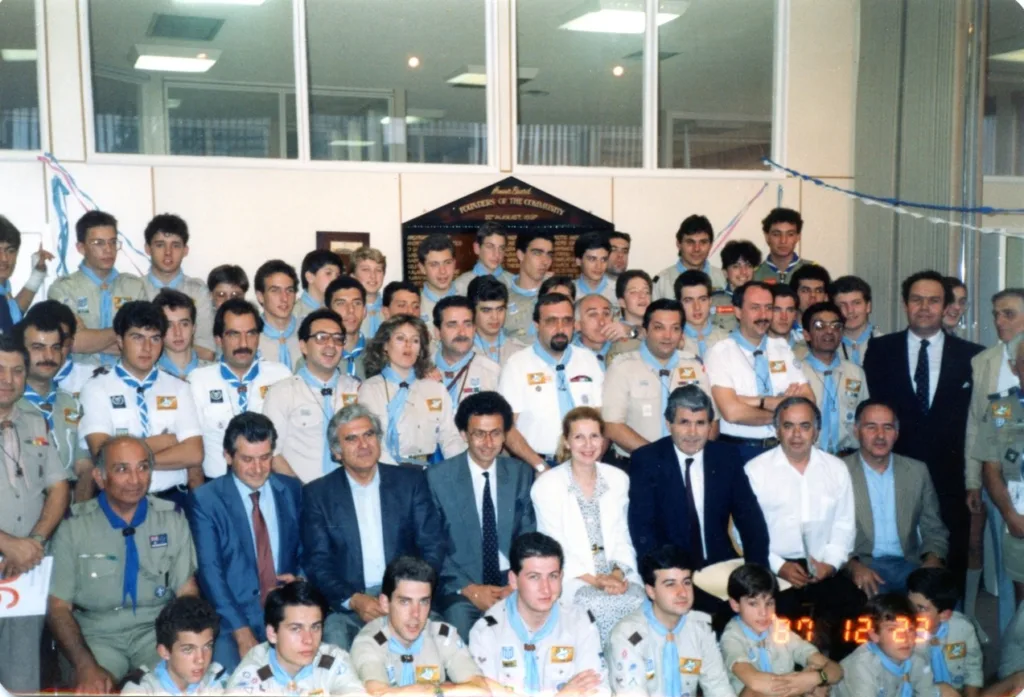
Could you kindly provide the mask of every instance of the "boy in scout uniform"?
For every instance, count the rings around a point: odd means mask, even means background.
[[[769,251],[769,255],[757,268],[754,275],[754,280],[773,284],[787,284],[793,272],[805,265],[814,263],[797,256],[796,249],[800,242],[804,222],[799,212],[788,208],[774,208],[762,221],[762,228]]]
[[[508,336],[524,342],[531,341],[536,333],[533,317],[534,306],[539,295],[540,286],[548,275],[554,259],[554,237],[552,233],[540,232],[533,234],[518,233],[515,241],[516,255],[519,262],[520,272],[508,280],[509,293],[505,323],[505,330]]]
[[[297,333],[299,319],[293,315],[299,278],[294,268],[282,260],[274,259],[266,262],[258,268],[254,280],[255,297],[263,309],[263,323],[259,343],[260,357],[266,360],[279,362],[287,367],[289,371],[293,371],[300,356]]]
[[[708,258],[711,251],[714,234],[712,225],[706,216],[694,214],[683,220],[675,234],[678,258],[674,265],[662,270],[654,279],[654,298],[659,299],[671,299],[676,297],[675,284],[677,278],[688,270],[700,271],[706,274],[717,289],[725,286],[725,278],[721,269],[712,266]]]
[[[908,598],[917,612],[917,627],[919,635],[927,640],[916,644],[915,653],[930,664],[935,682],[949,685],[966,697],[978,697],[984,684],[982,649],[973,623],[955,608],[960,599],[960,591],[953,572],[943,568],[920,568],[910,574],[907,580]]]
[[[608,642],[608,658],[612,687],[616,695],[669,696],[695,695],[699,686],[704,697],[734,697],[708,614],[692,610],[693,597],[690,563],[685,554],[675,546],[667,545],[651,551],[641,559],[640,568],[648,600],[637,610],[623,618],[613,629]]]
[[[22,239],[20,231],[4,216],[0,214],[0,255],[11,261],[0,265],[0,333],[10,333],[16,323],[20,321],[24,313],[30,305],[47,275],[47,262],[53,258],[52,253],[43,250],[41,243],[38,250],[32,254],[33,269],[21,291],[15,295],[11,287],[10,280],[15,269]]]
[[[475,332],[474,345],[477,351],[499,365],[504,366],[510,356],[527,346],[511,336],[505,328],[509,299],[509,291],[506,285],[490,276],[482,276],[471,280],[467,292],[473,315]]]
[[[602,400],[608,438],[615,443],[618,451],[627,455],[637,449],[669,434],[664,416],[668,395],[678,387],[689,384],[698,384],[704,392],[710,394],[710,385],[703,366],[695,356],[677,350],[682,335],[683,309],[678,302],[668,299],[660,299],[651,303],[646,310],[643,322],[646,335],[640,349],[622,355],[609,367],[605,377]]]
[[[703,360],[708,350],[714,345],[728,336],[728,331],[715,325],[711,320],[711,305],[712,283],[710,277],[705,272],[689,270],[677,277],[674,288],[675,298],[681,305],[684,311],[684,321],[683,334],[680,349]]]
[[[162,311],[167,319],[168,327],[164,337],[164,350],[157,365],[162,370],[182,380],[187,380],[192,371],[213,363],[201,357],[195,346],[197,310],[193,299],[183,292],[166,288],[157,293],[152,302]],[[213,352],[206,352],[212,358]]]
[[[96,499],[75,504],[55,535],[51,549],[54,560],[48,611],[49,626],[74,672],[75,689],[86,692],[110,692],[132,667],[155,666],[159,660],[153,623],[162,608],[175,596],[199,594],[195,580],[196,556],[186,518],[174,504],[146,495],[155,461],[151,450],[138,438],[117,435],[102,444],[93,477],[103,491]]]
[[[385,570],[380,597],[381,608],[388,614],[370,622],[359,632],[352,645],[351,655],[353,666],[370,695],[392,694],[410,686],[412,691],[435,688],[439,691],[443,683],[475,686],[485,695],[489,690],[482,673],[454,627],[446,623],[429,620],[431,601],[437,582],[436,571],[425,561],[416,557],[400,556],[391,561]]]
[[[268,641],[254,646],[242,660],[227,682],[225,689],[226,694],[315,695],[367,695],[351,663],[348,653],[336,646],[322,642],[323,622],[327,612],[327,601],[309,582],[299,579],[272,591],[267,596],[264,613]]]
[[[453,296],[457,294],[454,284],[455,275],[457,271],[454,245],[447,235],[436,233],[428,236],[421,241],[417,250],[418,269],[424,277],[420,306],[420,318],[428,327],[432,324],[434,306],[443,298]]]
[[[722,265],[726,280],[725,288],[713,290],[711,297],[711,311],[713,324],[729,332],[736,329],[738,323],[732,301],[733,291],[753,279],[754,270],[760,265],[762,258],[760,250],[751,242],[744,240],[733,240],[726,243],[721,252]]]
[[[325,292],[325,305],[340,317],[345,335],[345,345],[342,351],[340,369],[343,373],[360,381],[365,378],[364,354],[368,338],[363,332],[367,310],[367,292],[360,282],[351,276],[341,276],[330,283]]]
[[[488,680],[507,691],[531,695],[563,691],[602,696],[610,695],[607,673],[598,630],[593,618],[588,612],[573,604],[560,602],[564,556],[559,542],[542,533],[530,532],[517,537],[510,549],[509,584],[515,591],[505,599],[495,604],[476,623],[470,633],[470,651]]]
[[[114,267],[121,244],[118,237],[116,220],[111,214],[98,211],[88,211],[76,223],[77,250],[83,259],[78,271],[57,279],[49,289],[48,298],[63,303],[75,313],[78,326],[74,347],[76,360],[83,363],[113,365],[119,352],[116,343],[117,338],[112,328],[114,315],[121,306],[132,300],[146,300],[147,294],[143,281],[136,276],[121,273]]]
[[[455,281],[456,292],[461,295],[467,295],[469,284],[476,278],[487,276],[503,284],[507,282],[511,275],[505,271],[502,265],[505,258],[508,236],[508,232],[504,226],[497,222],[489,221],[484,223],[477,229],[473,249],[477,257],[477,261],[471,270],[464,273],[457,277]]]
[[[462,399],[466,396],[484,391],[496,391],[499,382],[500,367],[494,360],[474,350],[474,311],[469,300],[463,296],[452,296],[440,300],[434,308],[433,322],[438,336],[440,345],[434,357],[434,362],[441,375],[441,380],[451,399],[453,412],[457,410]]]
[[[361,333],[369,338],[375,334],[382,320],[383,300],[381,290],[386,271],[386,257],[379,250],[368,247],[361,247],[353,252],[350,257],[351,268],[349,270],[352,278],[360,283],[365,292],[364,302],[366,313],[360,328]],[[328,299],[326,305],[331,307]],[[330,294],[325,293],[325,298]]]
[[[317,249],[306,254],[300,266],[300,279],[303,291],[300,301],[296,303],[294,314],[300,321],[315,310],[326,307],[325,298],[325,292],[328,286],[343,273],[344,263],[337,254],[329,250]]]
[[[321,308],[311,312],[302,320],[298,332],[304,363],[297,373],[272,385],[263,406],[263,412],[274,424],[278,437],[274,461],[274,471],[297,477],[305,484],[339,467],[332,457],[327,445],[326,428],[331,418],[341,408],[357,401],[359,380],[339,371],[345,338],[341,319],[332,310]]]

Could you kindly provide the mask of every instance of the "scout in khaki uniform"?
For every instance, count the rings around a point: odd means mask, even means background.
[[[118,239],[117,220],[109,214],[98,211],[90,211],[83,215],[76,224],[77,248],[83,259],[78,271],[56,280],[49,290],[48,298],[65,304],[75,313],[78,325],[75,341],[75,359],[82,363],[113,365],[117,357],[116,337],[112,329],[114,313],[128,301],[147,299],[147,294],[143,282],[137,276],[120,273],[114,266],[121,243]]]
[[[361,323],[360,332],[368,338],[374,335],[383,319],[382,312],[384,303],[381,291],[386,271],[386,257],[378,249],[363,247],[354,251],[349,257],[351,266],[348,270],[352,279],[357,281],[363,289],[363,303],[365,307],[365,316]],[[345,319],[345,314],[334,307],[330,301],[330,292],[325,292],[325,305],[334,309]],[[346,329],[350,336],[355,333]]]
[[[732,302],[734,290],[742,286],[753,279],[754,271],[761,263],[762,255],[757,246],[747,240],[733,240],[726,243],[721,252],[722,265],[726,280],[724,288],[713,291],[711,297],[711,309],[712,323],[728,332],[737,328],[738,322]]]
[[[154,666],[159,662],[153,621],[172,597],[199,593],[194,577],[196,558],[187,520],[174,504],[146,495],[154,462],[152,454],[141,440],[128,436],[117,436],[103,443],[93,477],[103,490],[99,498],[75,504],[55,535],[52,544],[54,563],[49,602],[49,626],[74,669],[76,689],[88,692],[109,692],[132,667]]]
[[[654,279],[654,299],[678,299],[675,284],[677,278],[688,270],[698,270],[706,274],[716,289],[724,287],[726,280],[722,270],[712,266],[708,258],[711,251],[714,232],[710,221],[704,215],[689,215],[682,222],[675,234],[678,259],[673,265],[662,270]]]
[[[440,341],[434,357],[434,363],[440,373],[441,380],[450,397],[453,411],[457,410],[460,402],[466,396],[484,391],[496,391],[501,367],[496,362],[474,350],[474,311],[470,301],[461,295],[441,299],[434,309],[434,325]]]
[[[441,299],[458,295],[454,283],[456,271],[455,249],[451,240],[447,235],[436,233],[428,236],[421,241],[417,250],[418,266],[420,273],[424,275],[420,304],[420,318],[428,327],[432,325],[434,314],[434,308]]]
[[[506,252],[508,233],[504,226],[497,222],[489,221],[484,223],[477,229],[473,249],[477,257],[477,261],[471,270],[464,273],[457,277],[455,281],[456,292],[460,295],[468,295],[468,287],[473,280],[479,277],[488,276],[501,283],[506,284],[511,276],[502,266]]]
[[[226,694],[313,695],[367,695],[352,666],[347,652],[334,645],[322,643],[323,621],[327,611],[326,599],[306,580],[296,580],[270,592],[267,597],[264,613],[268,641],[257,645],[248,652],[227,682],[225,689]]]
[[[712,281],[705,272],[689,270],[678,276],[675,282],[675,291],[673,299],[680,301],[684,311],[683,337],[680,344],[681,349],[703,360],[711,347],[728,336],[728,331],[714,325],[711,319],[711,311]]]
[[[964,615],[954,609],[960,599],[960,591],[954,575],[946,568],[920,568],[911,573],[907,580],[908,598],[917,611],[918,640],[915,647],[915,654],[930,664],[935,682],[946,684],[969,697],[977,697],[984,685],[982,649],[973,623]]]
[[[775,208],[762,221],[762,227],[769,250],[769,255],[754,273],[754,280],[774,284],[787,284],[793,272],[806,265],[815,263],[797,256],[796,249],[800,242],[804,222],[799,212],[786,208]]]
[[[167,319],[167,330],[164,335],[164,348],[156,367],[186,382],[193,370],[213,364],[212,360],[201,357],[195,346],[197,311],[194,300],[185,293],[170,289],[164,289],[157,293],[152,302],[162,311]],[[213,358],[213,351],[203,351],[203,355]]]
[[[330,284],[344,272],[344,262],[337,254],[329,250],[317,249],[306,254],[300,267],[300,277],[303,293],[292,312],[300,321],[314,311],[326,307],[325,293]]]
[[[274,259],[261,265],[254,278],[254,286],[257,300],[263,309],[263,324],[259,341],[259,357],[269,361],[277,361],[293,372],[300,357],[297,332],[299,321],[293,314],[296,301],[298,278],[295,269],[282,260]]]
[[[554,259],[554,237],[552,233],[542,232],[534,234],[518,234],[515,241],[516,253],[521,271],[508,281],[509,291],[505,327],[507,335],[523,342],[531,342],[537,331],[533,322],[533,312],[538,296],[539,288],[547,276]]]
[[[520,341],[511,337],[505,327],[509,300],[509,291],[506,285],[490,276],[481,276],[472,280],[467,289],[468,297],[473,314],[475,333],[473,343],[478,353],[503,366],[511,355],[527,346]]]
[[[482,673],[454,627],[446,623],[429,620],[430,605],[437,579],[436,573],[428,563],[416,557],[404,556],[392,560],[385,569],[379,602],[387,615],[372,621],[363,627],[353,642],[351,654],[353,666],[370,695],[392,694],[404,687],[440,687],[443,683],[466,684],[477,687],[486,695],[488,688]]]
[[[367,315],[367,292],[359,281],[349,276],[341,276],[330,283],[325,292],[325,304],[340,317],[345,335],[345,345],[342,350],[340,368],[343,373],[360,381],[365,378],[364,355],[367,339],[361,328]]]

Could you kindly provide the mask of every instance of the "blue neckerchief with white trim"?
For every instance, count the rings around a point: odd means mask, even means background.
[[[53,412],[57,395],[57,387],[51,383],[51,391],[44,397],[38,394],[31,385],[26,382],[23,396],[43,417],[46,423],[48,432],[54,432],[54,421]]]
[[[148,499],[144,496],[138,504],[130,522],[126,522],[113,511],[107,499],[105,490],[97,498],[97,502],[100,509],[113,529],[122,532],[125,545],[125,561],[122,594],[121,601],[123,605],[125,597],[130,597],[134,615],[137,605],[139,566],[139,555],[135,537],[136,530],[145,522],[148,511]]]
[[[524,687],[526,693],[531,695],[539,693],[541,689],[541,681],[536,650],[527,649],[526,646],[536,646],[556,629],[560,614],[559,603],[555,602],[545,623],[539,630],[531,634],[519,614],[517,605],[518,597],[518,591],[511,594],[506,600],[506,615],[508,619],[509,626],[523,645],[524,664],[525,668]]]
[[[566,348],[560,360],[557,360],[541,346],[538,342],[534,342],[533,347],[534,353],[547,365],[554,369],[557,395],[559,404],[560,416],[562,418],[575,407],[575,403],[566,374],[566,368],[572,357],[572,348],[571,344]]]
[[[166,659],[157,664],[153,671],[154,674],[161,686],[169,695],[188,695],[195,694],[202,685],[201,681],[187,685],[186,690],[183,692],[172,679],[169,673]]]
[[[386,430],[385,443],[395,462],[402,462],[400,451],[400,441],[398,429],[398,423],[403,413],[409,398],[411,387],[417,380],[414,371],[410,370],[409,379],[402,378],[389,363],[383,369],[381,375],[385,380],[399,385],[399,389],[389,400],[387,406],[388,425]]]
[[[298,321],[296,317],[291,316],[288,326],[285,330],[280,330],[271,325],[264,314],[263,318],[264,322],[263,333],[270,338],[278,342],[279,347],[277,360],[285,365],[291,371],[294,367],[287,340],[294,334],[298,326]]]
[[[162,289],[167,288],[179,290],[185,279],[185,275],[181,269],[170,281],[165,283],[155,276],[151,268],[147,275],[147,277],[150,282],[158,291]]]
[[[805,361],[823,381],[824,397],[822,407],[822,425],[818,440],[819,446],[828,453],[835,454],[838,450],[838,443],[840,439],[840,427],[838,397],[838,384],[836,378],[836,373],[842,365],[838,354],[835,354],[831,363],[827,365],[810,353],[806,356]]]
[[[787,266],[784,272],[787,274],[791,272],[800,261],[800,258],[794,251],[792,261]],[[772,261],[769,255],[764,261],[767,266],[775,273],[779,273],[780,269]]]
[[[138,410],[143,439],[150,435],[150,427],[148,407],[145,395],[146,391],[152,388],[159,376],[159,370],[154,366],[143,380],[139,380],[126,369],[119,361],[114,368],[116,376],[126,385],[136,391],[136,405]]]
[[[74,368],[74,362],[70,355],[63,365],[54,377],[53,382],[56,387],[60,388],[61,383],[70,376]]]
[[[199,367],[199,358],[195,350],[191,350],[190,360],[184,369],[179,368],[170,358],[168,353],[165,349],[157,364],[159,368],[172,375],[180,379],[185,380],[192,371]]]
[[[643,361],[658,377],[661,388],[662,437],[667,436],[669,432],[667,424],[663,416],[667,408],[668,398],[671,391],[672,373],[678,365],[680,358],[679,351],[674,351],[670,359],[664,364],[654,356],[645,342],[640,345],[639,353]]]
[[[342,349],[342,359],[346,361],[346,366],[345,373],[351,377],[356,377],[356,363],[358,358],[365,350],[367,343],[365,335],[360,332],[358,342],[354,348],[350,351]]]
[[[662,686],[661,693],[662,697],[680,697],[682,690],[680,675],[678,647],[674,639],[683,631],[688,615],[682,615],[676,626],[669,630],[654,615],[651,600],[645,600],[642,607],[648,625],[654,633],[664,640],[664,644],[662,652]]]
[[[757,396],[772,397],[772,389],[770,367],[767,355],[768,341],[767,335],[763,336],[759,345],[755,346],[743,336],[739,329],[735,329],[729,334],[741,348],[753,353],[754,363],[754,369],[757,385]]]
[[[415,683],[415,665],[413,660],[405,660],[406,656],[413,658],[419,654],[423,646],[425,629],[408,648],[391,636],[388,641],[388,650],[392,653],[402,657],[402,668],[401,675],[398,681],[398,687],[406,687]]]
[[[249,388],[252,382],[258,377],[260,369],[260,364],[259,360],[254,360],[252,364],[243,377],[240,380],[222,359],[220,363],[220,375],[229,385],[235,389],[238,395],[237,405],[240,413],[245,413],[248,409]]]

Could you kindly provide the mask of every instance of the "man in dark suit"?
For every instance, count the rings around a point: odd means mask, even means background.
[[[328,427],[328,442],[333,457],[342,467],[304,487],[301,526],[303,545],[303,568],[312,582],[326,597],[332,610],[324,625],[324,641],[348,649],[362,625],[386,614],[378,599],[385,566],[395,557],[406,555],[422,557],[439,573],[444,558],[445,540],[438,513],[431,498],[425,474],[419,469],[391,466],[379,467],[381,426],[376,416],[362,405],[352,404],[335,413]]]
[[[961,580],[966,569],[969,523],[965,486],[965,432],[973,385],[971,359],[984,348],[943,332],[941,323],[944,310],[953,300],[953,293],[944,285],[942,275],[934,271],[920,271],[902,282],[902,296],[909,325],[906,330],[871,339],[863,365],[871,397],[887,402],[894,408],[901,428],[893,452],[925,462],[939,498],[940,514],[950,534],[948,564]]]
[[[261,414],[250,412],[237,415],[228,423],[223,442],[224,454],[229,472],[194,490],[190,495],[189,518],[198,561],[198,579],[203,594],[214,606],[220,618],[221,628],[214,650],[214,660],[231,672],[251,648],[266,640],[263,604],[268,593],[280,584],[292,581],[299,572],[301,549],[299,530],[301,486],[297,479],[270,472],[277,435],[272,422]]]
[[[440,576],[439,607],[447,621],[454,625],[463,639],[467,641],[471,627],[494,603],[507,597],[512,590],[507,584],[510,544],[518,535],[536,530],[536,519],[530,495],[534,474],[532,468],[518,460],[500,456],[508,432],[513,424],[513,414],[509,403],[497,392],[481,392],[465,398],[460,404],[455,417],[455,424],[468,447],[467,451],[428,469],[427,477],[434,501],[440,512],[447,545],[447,552]]]

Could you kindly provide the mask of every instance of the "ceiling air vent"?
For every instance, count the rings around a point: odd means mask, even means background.
[[[155,14],[147,32],[147,36],[156,38],[192,41],[212,41],[223,26],[225,20],[221,18],[216,18],[163,14]]]

